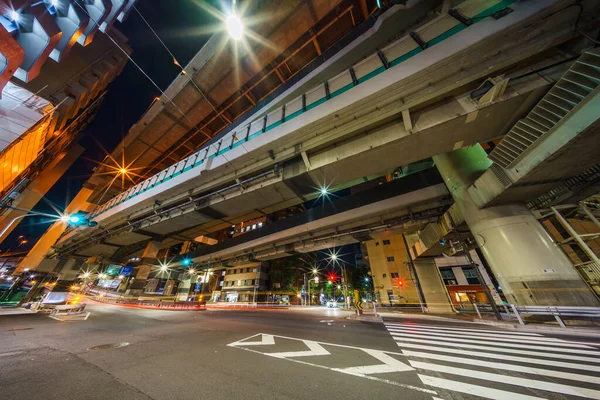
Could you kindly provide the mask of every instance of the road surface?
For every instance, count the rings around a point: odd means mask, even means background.
[[[0,399],[300,399],[465,399],[488,398],[505,400],[600,398],[600,345],[592,338],[551,336],[524,332],[508,332],[477,324],[413,317],[385,318],[384,323],[349,320],[341,311],[322,308],[303,310],[258,310],[178,311],[144,310],[94,303],[87,306],[92,315],[86,320],[65,322],[38,315],[19,315],[0,317]]]

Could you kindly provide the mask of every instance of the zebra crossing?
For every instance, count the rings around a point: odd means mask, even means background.
[[[600,349],[589,344],[548,337],[535,333],[502,331],[438,325],[393,322],[385,321],[384,325],[408,360],[409,365],[415,369],[422,383],[438,391],[442,399],[444,390],[453,398],[459,395],[501,400],[561,399],[587,398],[600,400]]]

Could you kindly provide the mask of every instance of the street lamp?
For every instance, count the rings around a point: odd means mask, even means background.
[[[243,36],[244,30],[244,26],[240,18],[233,11],[226,19],[226,27],[229,35],[232,39],[236,41],[240,40]]]
[[[162,272],[166,272],[168,269],[167,265],[163,265],[160,267],[160,271]]]

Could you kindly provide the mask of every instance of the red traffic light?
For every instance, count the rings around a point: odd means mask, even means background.
[[[334,274],[330,274],[328,279],[331,281],[335,281],[336,280],[336,276]]]

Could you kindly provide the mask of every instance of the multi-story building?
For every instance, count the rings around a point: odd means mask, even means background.
[[[429,279],[429,274],[421,276],[413,269],[407,250],[407,246],[402,235],[391,236],[366,242],[367,257],[371,270],[374,288],[375,296],[380,304],[392,306],[409,306],[420,307],[419,283],[420,279]],[[440,293],[449,297],[455,308],[472,308],[472,304],[484,304],[488,302],[484,289],[480,281],[479,276],[483,277],[486,285],[495,296],[496,292],[493,283],[476,252],[473,250],[469,253],[474,265],[464,255],[458,256],[450,256],[432,257],[430,260],[429,273],[440,276],[445,286],[445,293]]]
[[[0,243],[39,201],[66,171],[84,150],[77,143],[82,129],[91,121],[103,99],[107,85],[119,75],[126,64],[131,51],[126,43],[126,39],[113,25],[115,20],[124,20],[136,0],[103,0],[94,2],[69,0],[49,1],[20,0],[16,1],[0,1],[0,114],[0,220]]]
[[[220,298],[221,301],[234,302],[251,302],[264,300],[264,290],[267,289],[268,277],[268,266],[259,262],[246,264],[241,266],[227,268],[223,277],[223,283]],[[256,292],[256,298],[254,297]]]

